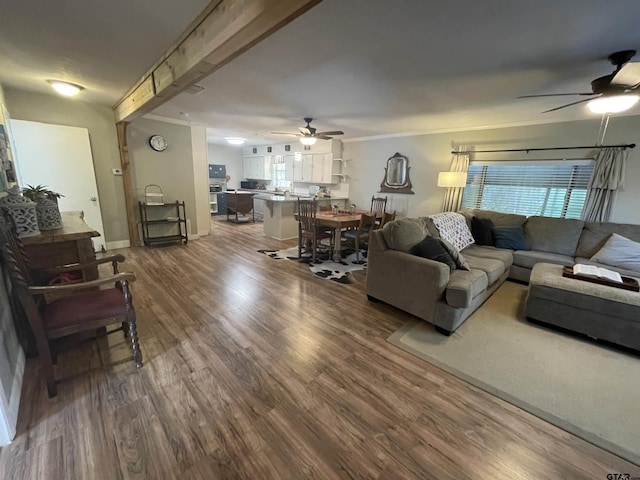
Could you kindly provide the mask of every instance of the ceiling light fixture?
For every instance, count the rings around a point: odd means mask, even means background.
[[[225,139],[229,144],[234,145],[243,145],[246,140],[246,139],[238,137],[225,137]]]
[[[304,145],[308,145],[310,146],[315,144],[317,139],[315,137],[311,137],[304,136],[300,137],[300,142]]]
[[[587,105],[590,111],[598,114],[623,112],[629,109],[637,103],[640,97],[637,95],[624,94],[626,95],[621,95],[605,96],[589,101]]]
[[[74,84],[68,82],[53,80],[48,80],[48,82],[52,87],[57,92],[62,95],[67,96],[73,96],[77,95],[80,91],[84,89],[84,87]]]

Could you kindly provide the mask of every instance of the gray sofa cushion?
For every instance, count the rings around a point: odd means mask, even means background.
[[[403,218],[386,224],[383,228],[383,235],[389,248],[405,252],[409,252],[410,248],[423,240],[429,234],[424,221],[419,218]]]
[[[570,266],[574,265],[574,260],[573,256],[563,255],[555,253],[545,252],[533,250],[528,251],[517,251],[513,253],[513,264],[522,267],[531,269],[537,263],[547,263]]]
[[[574,256],[583,229],[584,223],[582,220],[534,216],[528,218],[524,225],[525,236],[528,244],[531,250],[535,250],[560,254]]]
[[[471,269],[481,270],[486,273],[488,281],[488,285],[493,285],[506,270],[505,264],[500,260],[490,258],[475,256],[467,253],[465,257]]]
[[[575,256],[590,258],[602,247],[612,233],[616,233],[634,241],[640,242],[640,225],[611,223],[586,222],[579,240],[578,247]]]
[[[528,218],[524,215],[520,215],[493,211],[477,209],[473,209],[472,211],[475,216],[482,219],[489,219],[493,222],[494,226],[522,226]]]
[[[472,245],[463,250],[462,253],[480,257],[490,258],[502,261],[505,266],[505,269],[509,268],[513,262],[513,252],[509,250],[494,248],[496,247]]]
[[[446,290],[446,301],[451,306],[461,308],[466,308],[470,306],[473,299],[487,289],[488,285],[488,280],[487,276],[483,271],[473,269],[469,271],[459,270],[452,271],[450,277]]]
[[[636,271],[640,271],[640,243],[629,239],[620,235],[613,233],[603,246],[591,259],[597,262],[628,269]]]

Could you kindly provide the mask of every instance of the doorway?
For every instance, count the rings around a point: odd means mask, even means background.
[[[14,157],[19,185],[23,187],[27,185],[45,185],[51,190],[64,195],[58,202],[61,211],[83,211],[85,222],[102,236],[92,238],[95,251],[104,250],[105,241],[103,224],[88,130],[83,128],[11,119],[11,127],[15,150]]]

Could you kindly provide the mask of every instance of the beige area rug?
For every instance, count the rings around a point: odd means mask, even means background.
[[[484,390],[628,460],[640,465],[640,355],[635,355],[527,322],[522,314],[528,286],[506,281],[450,338],[437,333],[432,325],[422,321],[410,322],[389,337],[389,342]]]

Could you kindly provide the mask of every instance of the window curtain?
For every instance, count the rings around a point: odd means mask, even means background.
[[[468,171],[470,160],[470,153],[474,147],[469,145],[461,145],[456,147],[455,152],[457,153],[452,154],[452,160],[449,172],[463,172],[468,173]],[[461,206],[464,190],[462,187],[449,187],[446,192],[443,203],[443,212],[452,211],[458,211]]]
[[[583,219],[587,221],[598,222],[608,222],[617,191],[624,187],[625,173],[625,165],[628,152],[623,148],[605,148],[601,150],[596,159],[593,175],[591,179],[583,213]]]

